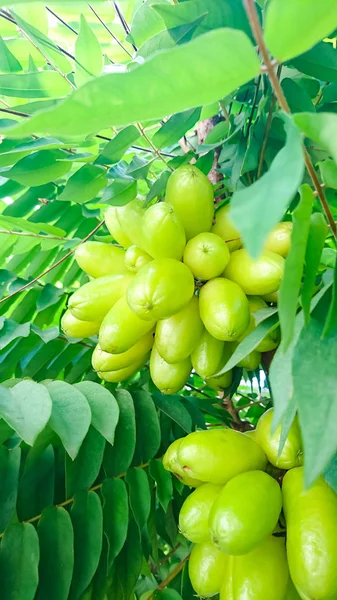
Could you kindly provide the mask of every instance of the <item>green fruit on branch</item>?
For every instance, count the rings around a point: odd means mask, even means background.
[[[74,254],[76,260],[80,268],[92,277],[100,277],[108,275],[119,274],[125,273],[127,270],[124,262],[125,252],[122,248],[109,244],[100,242],[88,241],[76,247]]]
[[[253,350],[245,357],[240,361],[237,364],[237,366],[244,368],[248,371],[252,371],[257,370],[261,362],[261,352],[257,351],[258,350]]]
[[[100,277],[85,284],[72,295],[69,300],[68,307],[73,315],[79,320],[88,321],[97,321],[101,322],[105,316],[113,306],[125,293],[132,280],[132,275],[111,275]]]
[[[142,267],[152,261],[153,257],[143,250],[135,245],[131,245],[125,252],[125,266],[128,271],[135,273],[139,271]]]
[[[155,345],[154,345],[151,353],[150,362],[150,372],[153,382],[163,394],[173,394],[183,388],[190,374],[192,366],[189,357],[179,362],[172,364],[167,363],[160,355]]]
[[[258,260],[253,260],[245,249],[241,249],[232,253],[228,264],[225,270],[225,277],[237,283],[247,295],[262,295],[274,292],[279,289],[284,269],[284,258],[268,250],[264,251]]]
[[[201,481],[213,483],[218,485],[227,483],[232,478],[245,471],[264,469],[267,463],[266,457],[263,451],[253,440],[241,433],[230,429],[216,429],[195,432],[182,439],[178,450],[177,459],[186,474]]]
[[[125,231],[124,231],[120,221],[119,216],[117,211],[117,207],[108,207],[104,214],[105,223],[108,230],[112,236],[122,247],[127,248],[132,245],[132,242]]]
[[[239,338],[248,327],[250,318],[249,305],[247,298],[241,288],[235,282],[222,278],[216,278],[206,283],[200,290],[200,313],[203,323],[210,334],[217,339],[225,341],[233,341]]]
[[[291,426],[282,451],[279,457],[279,448],[282,429],[280,424],[272,435],[271,430],[274,412],[273,407],[264,413],[259,420],[256,429],[256,441],[263,449],[270,463],[275,466],[282,469],[290,469],[303,465],[303,455],[301,435],[297,417],[296,416]]]
[[[289,577],[288,581],[288,585],[286,593],[285,600],[301,600],[301,598],[296,589],[290,577]]]
[[[214,338],[205,328],[191,355],[192,365],[194,369],[202,379],[207,379],[216,373],[220,370],[224,349],[225,342]]]
[[[272,230],[268,236],[265,246],[265,249],[271,251],[284,257],[288,255],[290,249],[292,228],[293,228],[292,222],[281,222]]]
[[[199,543],[211,541],[210,533],[208,525],[208,521],[212,506],[217,498],[223,487],[209,483],[205,483],[199,487],[191,494],[187,497],[181,508],[179,516],[179,528],[181,533],[188,539],[194,543]]]
[[[135,374],[144,366],[147,361],[149,357],[149,353],[142,357],[137,360],[132,364],[126,367],[121,369],[101,372],[98,372],[98,376],[103,380],[107,382],[113,383],[117,383],[121,382]]]
[[[217,549],[211,542],[198,544],[193,547],[189,561],[189,577],[193,588],[198,596],[205,598],[213,596],[220,591],[226,564],[228,557]]]
[[[204,484],[200,481],[190,477],[183,471],[182,467],[178,461],[177,457],[178,449],[182,439],[178,439],[172,442],[163,457],[163,465],[165,469],[171,472],[181,481],[186,485],[193,487],[197,487]]]
[[[222,552],[231,555],[239,555],[246,554],[263,541],[266,536],[271,534],[278,521],[282,506],[282,496],[280,487],[276,480],[262,471],[249,471],[240,474],[229,481],[224,487],[213,503],[210,511],[209,522],[209,529],[212,541]]]
[[[127,300],[129,305],[132,310],[140,319],[156,321],[160,319],[164,319],[174,314],[182,309],[192,299],[194,292],[194,279],[189,269],[182,263],[174,259],[166,258],[164,259],[156,259],[143,267],[135,276],[128,288],[127,293]]]
[[[212,185],[207,177],[196,167],[192,165],[186,165],[176,169],[169,177],[166,190],[166,201],[173,206],[184,227],[186,235],[187,241],[200,233],[211,229],[214,212],[214,197]]]
[[[166,202],[161,202],[154,205],[147,209],[143,218],[142,235],[142,244],[145,250],[154,258],[170,258],[178,260],[182,259],[183,254],[186,241],[185,231],[182,222],[171,205]]]
[[[230,556],[225,564],[225,568],[223,580],[220,593],[220,600],[284,600],[287,588],[289,576],[284,539],[268,536],[261,544],[257,546],[250,552],[241,556]]]
[[[222,238],[227,244],[229,250],[232,252],[241,248],[242,242],[239,231],[235,228],[229,215],[230,209],[230,205],[225,206],[220,208],[215,214],[215,223],[212,227],[211,231]]]
[[[157,323],[155,336],[157,349],[161,357],[168,363],[172,364],[183,360],[189,357],[196,346],[201,336],[203,330],[203,326],[199,312],[199,300],[195,295],[192,299],[183,309],[172,316],[162,320]]]
[[[207,280],[220,276],[229,262],[230,254],[226,244],[223,239],[213,233],[207,232],[203,232],[188,241],[184,251],[183,261],[190,269],[196,279]]]
[[[269,303],[277,304],[278,302],[279,295],[279,291],[277,291],[269,294],[265,294],[262,296],[263,300],[264,300]]]
[[[245,435],[256,441],[256,430],[254,429],[252,430],[251,430],[244,432]]]
[[[73,316],[69,309],[63,315],[61,321],[61,327],[66,336],[73,338],[83,338],[90,337],[94,335],[98,334],[100,326],[100,322],[88,321],[82,321]]]
[[[121,229],[127,236],[131,243],[124,246],[127,247],[132,244],[142,248],[142,221],[145,211],[142,200],[135,199],[125,205],[114,207],[115,215],[115,220],[118,222]],[[106,221],[108,228],[111,234],[116,238],[110,229],[107,220]],[[111,216],[110,225],[111,226],[112,217]]]
[[[298,467],[287,472],[283,480],[283,496],[284,510],[287,527],[287,554],[291,577],[301,598],[305,600],[334,600],[337,596],[337,496],[327,483],[321,478],[309,489],[305,489],[303,477],[304,468]]]
[[[225,373],[217,377],[213,376],[209,378],[206,379],[206,381],[207,385],[213,389],[218,391],[227,389],[231,384],[232,382],[233,375],[232,370],[230,370]]]
[[[124,295],[113,307],[107,314],[102,323],[99,334],[99,343],[101,348],[106,352],[113,354],[119,354],[127,351],[140,341],[147,333],[154,329],[155,321],[145,321],[140,319],[130,308]]]
[[[133,364],[146,355],[152,347],[154,342],[154,335],[151,331],[146,334],[133,346],[127,351],[117,354],[111,354],[102,350],[99,344],[95,347],[92,357],[92,365],[95,370],[100,372],[113,371],[125,368]]]

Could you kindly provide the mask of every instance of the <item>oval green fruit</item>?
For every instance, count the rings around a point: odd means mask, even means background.
[[[183,438],[178,449],[177,459],[186,474],[196,479],[220,485],[226,483],[232,478],[245,471],[264,469],[267,463],[265,454],[255,441],[241,433],[230,429],[216,429],[194,432]]]
[[[112,308],[105,317],[102,323],[99,334],[99,343],[101,348],[106,352],[113,354],[119,354],[127,351],[143,338],[149,332],[154,329],[155,321],[145,321],[140,319],[130,308],[124,295]]]
[[[199,312],[199,300],[195,295],[190,302],[180,311],[172,316],[162,320],[157,323],[155,336],[156,346],[162,358],[168,363],[176,363],[189,357],[194,349],[199,340],[203,330],[203,326]]]
[[[166,194],[166,201],[171,204],[182,223],[185,230],[187,241],[202,232],[210,230],[214,212],[214,197],[212,185],[206,176],[196,167],[192,165],[186,165],[176,169],[170,176],[167,183]]]
[[[132,310],[140,319],[156,321],[160,319],[164,319],[174,314],[182,309],[192,299],[194,292],[194,281],[193,276],[188,268],[182,263],[173,259],[167,258],[165,259],[156,259],[146,265],[136,274],[127,291],[127,300],[129,305]]]
[[[132,244],[125,252],[125,267],[130,271],[134,273],[138,272],[142,267],[152,261],[153,259],[149,254],[140,248]]]
[[[123,249],[113,245],[105,243],[92,241],[88,241],[76,247],[74,254],[76,260],[80,268],[93,278],[116,274],[125,273],[126,269],[124,262],[125,252]]]
[[[132,244],[142,248],[142,224],[145,211],[142,200],[134,199],[126,205],[115,207],[116,213],[122,230],[126,233]]]
[[[94,335],[98,334],[100,327],[100,322],[82,321],[73,316],[69,309],[63,315],[61,321],[61,327],[66,336],[73,338],[83,338],[90,337]]]
[[[274,304],[278,304],[278,302],[279,292],[277,291],[269,294],[264,294],[262,297],[266,302]]]
[[[274,412],[273,407],[264,413],[259,420],[256,429],[256,441],[263,449],[270,463],[275,466],[282,469],[290,469],[303,465],[303,453],[301,435],[297,417],[296,416],[291,426],[282,451],[280,456],[278,456],[282,428],[280,424],[272,435],[271,430]]]
[[[241,288],[236,283],[223,278],[216,278],[206,283],[200,290],[200,312],[201,318],[206,328],[211,335],[217,339],[225,341],[232,341],[238,339],[248,327],[250,318],[249,305],[247,298]]]
[[[143,218],[142,241],[143,246],[148,253],[155,258],[172,258],[177,260],[181,260],[186,242],[185,230],[181,221],[171,205],[167,202],[161,202],[154,205],[147,209]]]
[[[198,596],[205,598],[213,596],[219,593],[225,571],[225,567],[228,557],[217,549],[212,543],[207,542],[202,544],[198,544],[193,547],[189,561],[189,577],[193,588]]]
[[[288,583],[287,591],[286,593],[285,600],[301,600],[301,599],[290,577],[289,576]]]
[[[215,338],[205,329],[202,334],[191,355],[191,360],[193,368],[202,379],[210,377],[219,371],[221,367],[222,358],[224,350],[224,342]]]
[[[249,471],[238,475],[226,484],[212,505],[209,517],[209,529],[212,541],[222,552],[231,555],[239,555],[246,554],[263,541],[265,537],[271,534],[278,521],[282,506],[282,496],[280,487],[276,480],[262,471]]]
[[[145,335],[133,346],[127,351],[117,354],[111,354],[102,350],[99,344],[95,347],[92,357],[92,365],[94,370],[102,372],[122,369],[131,365],[146,355],[153,346],[154,338],[153,332],[150,331]]]
[[[284,269],[284,258],[268,250],[264,251],[258,260],[253,260],[245,249],[241,249],[232,253],[228,264],[225,270],[225,277],[240,285],[244,292],[251,295],[262,295],[274,292],[279,289]]]
[[[113,306],[125,293],[132,280],[132,275],[112,275],[100,277],[85,284],[76,291],[69,299],[68,307],[73,315],[80,320],[89,321],[97,321],[101,322],[105,316]]]
[[[220,276],[229,262],[230,254],[226,244],[223,239],[213,233],[207,232],[203,232],[189,240],[185,247],[183,259],[184,263],[188,266],[196,279],[207,280]]]
[[[151,352],[150,365],[150,372],[153,382],[163,394],[173,394],[183,388],[190,374],[192,368],[190,358],[187,358],[179,362],[172,364],[167,363],[160,355],[155,344]]]
[[[200,481],[190,477],[183,471],[182,467],[179,463],[177,457],[178,449],[181,442],[181,438],[171,443],[165,453],[163,457],[163,465],[165,469],[171,472],[181,481],[186,485],[193,487],[197,487],[204,484]]]
[[[227,388],[231,385],[232,381],[232,370],[230,370],[225,373],[221,375],[216,377],[214,376],[211,377],[206,379],[206,382],[208,386],[217,391],[226,389]]]
[[[254,428],[253,430],[249,430],[244,432],[245,435],[256,441],[256,431]]]
[[[211,541],[208,522],[212,506],[217,498],[223,487],[209,483],[204,483],[188,496],[182,506],[179,515],[179,527],[180,531],[186,538],[194,543],[199,543]]]
[[[258,350],[253,350],[245,357],[240,361],[237,364],[237,366],[244,368],[248,371],[252,371],[256,370],[259,366],[261,362],[261,352],[257,351]]]
[[[293,226],[291,222],[281,222],[271,231],[267,238],[265,249],[273,252],[283,257],[287,256],[289,252],[291,243],[291,235]]]
[[[104,218],[106,226],[108,230],[113,237],[122,247],[127,248],[132,245],[132,242],[125,231],[123,229],[117,211],[117,207],[108,207],[104,214]]]
[[[303,467],[298,467],[287,472],[283,480],[283,496],[284,510],[287,527],[287,554],[291,577],[301,598],[305,599],[326,600],[334,600],[337,596],[337,496],[328,484],[321,478],[309,489],[305,489],[303,478]]]
[[[250,552],[241,556],[229,556],[225,566],[225,571],[220,592],[220,600],[284,600],[285,598],[289,576],[284,539],[271,536],[265,539],[261,544],[257,546]]]
[[[124,368],[116,370],[100,372],[100,371],[97,372],[98,376],[103,380],[107,382],[113,383],[117,383],[121,382],[135,374],[144,366],[149,357],[149,353],[136,361],[132,364]]]
[[[242,242],[239,231],[235,228],[231,220],[229,215],[230,209],[230,205],[225,206],[220,208],[215,214],[215,223],[212,227],[211,231],[223,239],[227,243],[228,249],[232,252],[242,247]]]

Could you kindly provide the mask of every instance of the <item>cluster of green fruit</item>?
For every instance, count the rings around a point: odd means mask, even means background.
[[[305,489],[303,477],[301,437],[297,419],[293,423],[282,451],[279,456],[280,428],[271,434],[272,408],[261,417],[254,432],[242,433],[229,429],[213,429],[195,432],[173,442],[163,458],[164,467],[175,474],[185,484],[196,488],[183,503],[179,517],[180,532],[194,544],[189,561],[189,575],[194,590],[200,597],[210,597],[220,592],[220,600],[337,600],[337,495],[323,479],[319,479],[310,489]],[[274,467],[291,470],[276,472]],[[282,479],[282,491],[279,483]]]
[[[225,364],[239,342],[256,327],[256,311],[267,306],[266,301],[276,301],[284,266],[284,259],[290,247],[291,222],[280,223],[270,235],[264,251],[258,260],[252,260],[242,245],[239,233],[230,221],[228,205],[218,209],[214,220],[214,197],[212,185],[204,174],[194,166],[188,165],[177,169],[168,180],[165,201],[153,205],[145,210],[141,201],[137,199],[122,207],[110,207],[105,214],[106,227],[120,246],[98,242],[88,242],[76,247],[75,256],[80,267],[93,279],[84,285],[71,296],[68,308],[62,319],[63,330],[70,337],[86,337],[99,333],[99,342],[93,354],[93,366],[101,378],[110,382],[122,381],[137,372],[150,357],[150,372],[155,385],[164,393],[174,393],[183,388],[193,368],[210,386],[218,390],[230,386],[232,375],[230,371],[219,377],[215,376]],[[276,330],[265,338],[257,348],[238,365],[250,370],[257,369],[261,359],[261,353],[276,348],[279,342],[279,332]]]

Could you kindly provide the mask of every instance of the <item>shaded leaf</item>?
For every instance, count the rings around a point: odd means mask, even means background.
[[[37,186],[49,183],[51,180],[59,178],[66,174],[71,168],[71,162],[58,160],[54,150],[41,150],[19,160],[10,170],[5,173],[7,177],[14,180],[23,185],[28,186]]]
[[[30,324],[26,323],[19,325],[13,321],[3,318],[3,322],[0,325],[0,350],[4,349],[7,345],[11,343],[14,339],[24,337],[28,337],[30,333]],[[1,395],[0,400],[1,402]]]
[[[100,471],[105,445],[105,439],[95,428],[91,426],[83,442],[75,459],[73,460],[66,454],[66,486],[67,498],[70,498],[74,493],[84,489],[90,488],[95,481]]]
[[[325,241],[328,231],[328,229],[325,218],[322,213],[313,213],[310,218],[310,224],[305,257],[305,269],[301,294],[302,307],[305,317],[306,324],[308,324],[310,316],[310,306],[315,287],[315,282]]]
[[[121,590],[122,590],[123,598],[129,599],[133,591],[142,568],[143,556],[138,529],[136,523],[132,520],[130,520],[127,535],[127,539],[121,552],[116,559],[115,564],[115,576],[117,576]]]
[[[199,118],[201,110],[200,108],[196,108],[176,114],[170,117],[153,136],[152,140],[154,145],[159,149],[170,146],[178,142],[184,135],[188,131],[195,125]]]
[[[1,545],[0,554],[1,594],[2,600],[34,600],[38,582],[39,546],[38,536],[33,525],[26,523],[14,523],[5,532]]]
[[[110,569],[115,558],[120,552],[123,547],[127,534],[129,514],[128,497],[126,487],[124,481],[120,479],[106,479],[103,483],[102,489],[103,507],[103,524],[104,532],[108,542],[108,563]]]
[[[185,431],[189,434],[192,430],[192,420],[190,415],[186,408],[182,404],[178,396],[169,396],[163,395],[159,393],[154,393],[153,398],[155,403],[161,411],[167,415],[181,427]]]
[[[113,206],[123,206],[131,201],[136,197],[137,193],[137,182],[133,180],[129,179],[117,179],[105,189],[102,201],[107,203]]]
[[[292,79],[286,77],[281,81],[281,86],[285,95],[290,108],[291,112],[297,112],[308,111],[315,112],[315,108],[309,95],[307,91]]]
[[[335,161],[331,159],[327,159],[318,164],[319,165],[322,179],[324,184],[328,187],[335,189],[337,189],[337,165]]]
[[[58,200],[67,201],[71,201],[79,204],[83,204],[96,197],[99,192],[107,185],[107,180],[106,171],[101,167],[89,164],[85,164],[69,178],[62,192],[58,198]]]
[[[143,391],[133,392],[133,394],[136,422],[136,445],[133,463],[137,465],[146,462],[155,456],[159,448],[161,439],[159,420],[156,407],[151,396],[148,392],[141,390]]]
[[[143,469],[137,468],[139,469],[128,469],[125,479],[129,488],[129,493],[130,505],[136,522],[141,532],[145,525],[149,516],[151,507],[151,497],[148,477]]]
[[[305,134],[308,137],[319,144],[329,152],[337,163],[337,114],[327,113],[318,113],[316,114],[310,113],[295,114],[293,118],[296,124]]]
[[[301,72],[324,81],[337,82],[337,50],[329,43],[320,42],[307,52],[303,53],[291,62]]]
[[[25,471],[20,480],[19,484],[17,504],[17,512],[20,520],[27,520],[34,517],[42,512],[45,507],[53,504],[54,497],[55,477],[55,470],[54,449],[51,444],[45,448],[42,446],[38,448],[33,447],[32,452],[36,452],[35,457],[33,453],[26,460],[25,467]]]
[[[9,74],[0,75],[0,94],[6,96],[20,98],[40,98],[65,96],[71,90],[70,86],[60,74],[55,71],[42,71],[18,74],[13,73]]]
[[[22,71],[22,67],[20,63],[17,59],[8,48],[4,41],[0,35],[0,72],[4,73],[8,73]]]
[[[337,261],[335,261],[334,274],[333,278],[332,295],[331,302],[329,308],[326,318],[324,328],[322,334],[322,338],[331,334],[337,330]]]
[[[18,486],[20,464],[21,450],[19,447],[13,449],[9,449],[4,446],[0,446],[0,528],[0,532],[4,531],[10,522],[15,512]]]
[[[120,161],[123,157],[125,153],[128,149],[140,136],[140,132],[134,125],[130,125],[119,131],[113,139],[106,144],[98,158],[95,160],[95,164],[114,164]]]
[[[172,498],[173,494],[173,489],[172,478],[171,473],[166,470],[163,465],[161,460],[154,460],[156,459],[150,461],[150,465],[149,468],[151,477],[155,480],[158,499],[164,511],[166,511],[169,503]]]
[[[91,424],[112,446],[114,443],[115,431],[119,417],[119,407],[115,397],[113,394],[101,385],[90,381],[84,381],[74,385],[84,396],[85,396],[89,404],[91,410],[92,416]]]
[[[108,476],[116,476],[126,471],[129,467],[132,461],[136,445],[136,432],[135,411],[132,396],[127,390],[116,390],[115,395],[119,408],[119,420],[115,432],[114,447],[109,446],[106,447],[104,459],[104,468]]]

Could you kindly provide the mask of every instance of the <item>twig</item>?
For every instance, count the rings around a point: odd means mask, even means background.
[[[199,393],[209,399],[214,400],[215,400],[215,398],[209,395],[202,390],[192,385],[193,384],[186,383],[185,386],[188,387],[194,391]]]
[[[181,543],[178,543],[159,563],[159,565],[157,565],[153,568],[152,572],[153,574],[157,572],[161,567],[164,564],[174,555],[181,546]]]
[[[111,0],[117,13],[121,23],[123,27],[126,34],[128,35],[130,34],[130,30],[126,21],[116,2],[115,2],[112,0]],[[131,44],[136,52],[138,50],[136,45],[131,40]]]
[[[148,143],[152,149],[153,151],[161,161],[165,164],[166,168],[168,168],[172,171],[174,170],[166,161],[160,152],[152,142],[148,136],[147,135],[144,129],[140,123],[136,124],[141,134]]]
[[[52,10],[47,6],[46,7],[47,11],[50,13],[65,26],[75,34],[78,35],[78,32],[70,25],[59,16]]]
[[[89,8],[90,8],[100,22],[108,32],[111,36],[117,43],[126,53],[131,59],[133,58],[130,52],[124,46],[120,41],[104,22],[98,14],[90,3],[88,3]]]
[[[255,111],[258,95],[262,78],[262,75],[259,75],[255,88],[254,96],[253,98],[252,107],[247,127],[246,134],[246,138],[248,139],[249,134],[251,126]]]
[[[189,560],[190,554],[188,554],[172,571],[157,587],[152,592],[148,598],[148,600],[153,600],[154,596],[154,594],[158,591],[160,591],[166,588],[171,581],[181,572],[184,567],[185,563]]]

